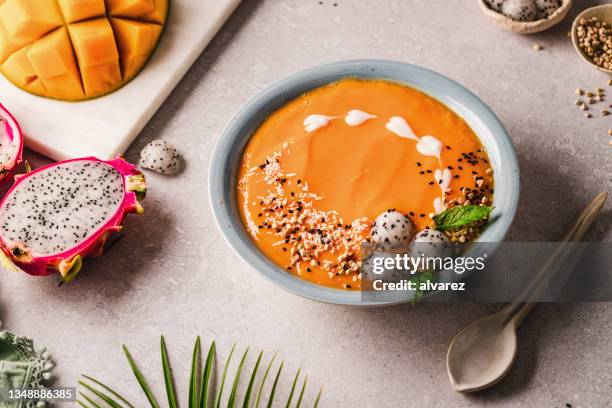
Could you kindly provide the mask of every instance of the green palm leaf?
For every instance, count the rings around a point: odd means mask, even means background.
[[[129,352],[128,348],[124,345],[123,347],[124,353],[136,378],[152,407],[153,408],[160,408],[160,407],[151,390],[142,373],[137,366]]]
[[[306,388],[308,378],[307,375],[304,379],[301,390],[298,400],[296,404],[296,408],[300,408]]]
[[[83,398],[90,404],[95,408],[99,408],[101,407],[85,394],[81,392],[79,392],[79,396]],[[76,402],[79,403],[82,407],[86,408],[90,408],[91,407],[85,404],[81,401],[80,400]]]
[[[228,402],[228,408],[234,408],[235,406],[236,395],[239,381],[244,364],[250,348],[247,348],[244,353],[239,364],[233,383],[232,388]]]
[[[277,386],[281,375],[284,364],[284,360],[280,365],[276,375],[270,395],[268,401],[267,408],[272,408],[276,391]]]
[[[198,370],[201,358],[201,340],[199,335],[196,340],[193,352],[189,390],[189,408],[197,408],[199,396],[198,383]]]
[[[87,384],[82,381],[77,382],[90,391],[105,402],[110,406],[113,408],[123,408],[121,405],[111,398],[105,394],[99,391],[93,387]],[[85,394],[81,393],[82,396],[86,397]],[[86,399],[89,401],[88,397]]]
[[[294,379],[290,393],[286,404],[286,408],[290,408],[293,397],[296,387],[297,382],[301,372],[301,368],[300,370],[299,368]]]
[[[263,351],[260,351],[258,358],[252,372],[251,376],[243,402],[243,408],[249,408],[251,399],[252,392],[256,378],[256,377],[261,361],[263,355]]]
[[[323,389],[321,388],[315,402],[314,407],[315,408],[317,408],[321,398]]]
[[[201,339],[197,336],[192,355],[188,401],[190,408],[208,408],[210,400],[214,401],[215,408],[221,408],[221,404],[226,381],[229,381],[228,374],[236,344],[233,345],[225,362],[217,393],[214,378],[216,347],[214,340],[210,345],[204,367],[202,367]],[[82,408],[134,408],[134,406],[113,389],[93,377],[82,375],[82,380],[77,381],[85,392],[79,391],[76,403]],[[255,384],[264,353],[260,352],[250,375],[249,381],[242,402],[242,408],[259,407],[260,402],[264,401],[263,391],[267,380],[276,359],[275,354],[268,364],[260,384],[253,404]],[[164,379],[169,408],[178,408],[179,406],[165,338],[161,335],[160,343],[162,366],[162,374]],[[146,380],[126,346],[123,347],[124,354],[139,385],[152,408],[161,408]],[[233,408],[240,403],[239,396],[240,380],[245,367],[250,348],[246,348],[233,375],[231,390],[228,399],[228,408]],[[282,361],[277,369],[273,384],[267,398],[266,407],[271,408],[274,403],[284,365]],[[290,408],[296,394],[301,373],[299,368],[293,380],[285,407]],[[303,380],[295,408],[301,407],[307,386],[307,375]],[[318,406],[322,393],[322,388],[317,396],[314,407]]]
[[[201,388],[200,397],[200,408],[208,408],[209,404],[210,394],[209,388],[215,356],[216,347],[214,340],[209,348],[205,366],[202,372]]]
[[[172,373],[169,362],[168,353],[164,337],[162,334],[160,342],[161,354],[164,378],[168,400],[168,404],[170,408],[177,408],[177,400]]]
[[[82,377],[97,385],[101,387],[112,395],[118,399],[129,408],[136,408],[122,396],[117,392],[111,388],[94,378],[90,376],[86,375],[83,374]]]
[[[263,389],[265,384],[271,368],[275,359],[276,359],[276,354],[275,354],[269,363],[266,370],[258,391],[258,393],[256,401],[255,408],[259,408],[260,400],[262,395]]]
[[[216,405],[215,403],[216,408],[220,408],[220,405],[223,392],[228,368],[230,364],[232,356],[236,346],[235,342],[227,358],[223,371],[219,392],[216,399]]]

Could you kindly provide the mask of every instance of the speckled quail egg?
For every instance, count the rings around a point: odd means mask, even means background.
[[[486,5],[491,9],[498,12],[501,12],[502,8],[502,3],[505,1],[503,0],[484,0]]]
[[[539,18],[546,18],[553,14],[555,11],[561,7],[561,0],[533,0],[539,12]]]
[[[537,20],[538,16],[538,9],[532,0],[505,0],[502,4],[501,13],[505,16],[514,20],[524,22]]]

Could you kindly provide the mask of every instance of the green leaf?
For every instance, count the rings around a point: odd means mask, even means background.
[[[216,399],[216,405],[215,403],[216,408],[220,408],[221,401],[225,383],[228,368],[230,364],[232,356],[236,346],[236,344],[234,343],[225,363],[225,365],[223,371],[219,392]]]
[[[82,377],[98,385],[104,389],[109,392],[115,397],[130,408],[134,408],[134,406],[129,402],[126,399],[113,389],[96,379],[90,376],[83,374],[82,373]]]
[[[78,392],[79,396],[83,398],[88,402],[95,408],[102,408],[88,396],[82,392]],[[86,405],[86,404],[79,400],[77,400],[77,404],[78,402],[82,407],[86,408],[90,408],[90,406]]]
[[[300,408],[306,388],[308,377],[309,376],[306,376],[303,382],[300,394],[298,400],[296,404],[296,408]]]
[[[200,396],[200,408],[207,408],[210,399],[209,388],[214,361],[216,350],[216,346],[214,340],[209,348],[209,349],[204,369],[202,370],[202,374]]]
[[[248,354],[249,348],[247,348],[244,353],[239,364],[233,383],[232,388],[228,402],[228,407],[233,408],[235,405],[237,390],[239,381],[243,367],[245,361]]]
[[[423,298],[425,291],[421,290],[420,287],[421,283],[425,283],[429,281],[435,280],[437,277],[431,269],[426,271],[417,273],[410,278],[409,281],[414,283],[416,289],[414,293],[413,305],[415,304]]]
[[[301,367],[297,372],[293,382],[291,390],[286,404],[286,408],[290,408],[293,397],[295,391],[299,376],[301,372]]]
[[[79,396],[83,397],[86,401],[90,403],[94,408],[101,408],[100,406],[85,394],[81,392],[79,392]],[[90,408],[90,406],[89,406],[82,402],[83,401],[78,400],[77,403],[79,403],[82,407],[86,408]]]
[[[321,388],[315,401],[313,408],[317,408],[321,398],[322,394],[323,388]]]
[[[277,372],[268,401],[267,408],[272,408],[277,386],[281,375],[284,364],[282,361]]]
[[[249,408],[252,392],[256,378],[256,377],[260,364],[263,355],[263,351],[260,351],[258,358],[252,372],[250,380],[244,397],[243,404],[243,408]]]
[[[82,381],[78,381],[78,385],[79,384],[87,389],[93,393],[113,408],[123,408],[123,406],[118,403],[114,400],[112,398],[91,386],[86,383]],[[82,397],[86,395],[81,393]]]
[[[141,371],[140,371],[132,357],[127,347],[124,345],[123,347],[124,353],[136,378],[147,398],[152,408],[160,408],[160,407],[153,394]]]
[[[200,336],[198,336],[195,343],[192,356],[192,360],[190,380],[189,387],[189,408],[196,408],[198,405],[199,394],[198,385],[198,371],[200,363],[201,345],[201,341]]]
[[[230,380],[228,375],[237,344],[233,345],[226,360],[218,389],[215,393],[214,378],[216,351],[216,343],[211,341],[205,366],[201,367],[202,361],[201,339],[197,336],[192,356],[192,366],[190,382],[189,404],[195,408],[209,408],[211,400],[215,408],[221,408],[225,383]],[[250,349],[246,348],[242,356],[232,379],[231,390],[227,400],[228,407],[242,406],[242,408],[259,408],[267,381],[276,360],[276,353],[271,359],[265,371],[255,399],[255,388],[258,375],[263,359],[263,352],[260,352],[250,374],[249,382],[243,398],[239,396],[240,384],[244,371],[248,369],[247,359]],[[75,404],[82,408],[135,408],[132,404],[114,390],[91,376],[82,375],[82,379],[77,383],[85,389],[80,390]],[[164,336],[160,336],[160,347],[163,373],[169,408],[178,408],[179,404],[166,342]],[[125,344],[123,350],[135,377],[152,408],[161,408],[147,382]],[[289,408],[297,397],[296,408],[300,408],[304,399],[308,377],[301,380],[302,371],[300,368],[295,375],[285,406]],[[280,379],[284,366],[284,362],[280,362],[266,404],[268,408],[273,407],[275,398],[280,386]],[[322,389],[317,397],[316,406],[321,398]],[[299,382],[303,383],[298,397]]]
[[[84,404],[81,400],[77,400],[76,403],[83,408],[92,408],[89,406]]]
[[[66,284],[72,282],[74,279],[82,269],[83,264],[83,260],[80,255],[76,255],[73,260],[72,264],[68,270],[62,273],[62,283]]]
[[[163,334],[160,341],[161,355],[166,391],[168,399],[168,403],[170,408],[177,408],[177,398],[171,369],[168,356],[167,349],[165,341]]]
[[[262,394],[263,389],[265,384],[271,368],[276,358],[276,353],[272,358],[268,365],[258,391],[255,408],[258,408]]]
[[[446,231],[451,229],[455,229],[474,222],[479,221],[487,217],[492,212],[492,207],[481,206],[477,205],[463,205],[450,208],[434,216],[434,220],[436,224],[436,229],[440,231]]]

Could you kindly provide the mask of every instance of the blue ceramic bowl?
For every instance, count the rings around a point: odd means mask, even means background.
[[[408,292],[399,292],[397,297],[383,302],[363,300],[360,292],[334,289],[313,284],[289,274],[274,264],[254,245],[242,224],[236,198],[236,185],[242,153],[252,134],[266,118],[283,105],[311,89],[348,77],[385,79],[401,83],[417,89],[439,100],[464,119],[478,136],[488,152],[495,176],[494,221],[485,229],[477,241],[497,244],[503,240],[515,216],[519,198],[519,171],[515,151],[507,133],[499,119],[483,101],[461,85],[435,72],[413,65],[394,61],[378,60],[350,60],[319,66],[297,73],[272,85],[243,106],[226,127],[214,151],[210,168],[209,194],[213,211],[221,231],[229,243],[239,255],[258,272],[276,284],[296,294],[312,299],[338,304],[366,306],[407,302],[413,300]]]

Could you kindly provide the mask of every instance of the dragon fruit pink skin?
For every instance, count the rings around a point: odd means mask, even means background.
[[[23,146],[23,137],[21,129],[18,123],[8,110],[0,103],[0,132],[0,182],[8,178],[16,166],[20,164],[22,160]]]
[[[81,270],[83,259],[87,256],[101,256],[109,238],[122,230],[123,219],[129,213],[142,213],[143,209],[138,200],[144,198],[146,187],[144,176],[131,164],[120,157],[110,161],[104,161],[91,157],[54,163],[17,177],[15,183],[0,203],[0,255],[7,255],[2,260],[5,267],[13,265],[31,275],[42,276],[59,272],[64,282],[70,282]],[[60,220],[69,220],[69,213],[77,213],[77,222],[68,221],[61,226],[81,231],[86,230],[93,221],[86,220],[79,224],[92,210],[115,211],[101,221],[99,225],[84,234],[83,240],[68,248],[64,248],[56,253],[37,254],[37,245],[55,246],[60,244],[53,240],[53,232],[61,229],[51,221],[57,207],[64,210]],[[42,214],[48,208],[38,202],[36,208],[42,211],[38,215],[26,212],[23,217],[14,215],[27,205],[17,201],[22,195],[31,202],[32,193],[36,197],[45,197],[40,201],[58,200],[62,204]],[[90,170],[94,174],[108,175],[108,180],[117,183],[106,186],[88,180],[88,184],[77,186],[70,177],[84,176]],[[63,180],[67,182],[69,187],[61,186],[63,190],[73,188],[70,198],[62,195],[58,198],[52,193],[57,192]],[[33,232],[23,232],[34,223],[43,218],[43,230]],[[15,235],[29,238],[31,248],[15,239]],[[112,208],[107,208],[97,203],[110,202],[109,196],[114,194]],[[93,191],[109,194],[95,197],[86,196]],[[35,242],[32,237],[43,238]]]

